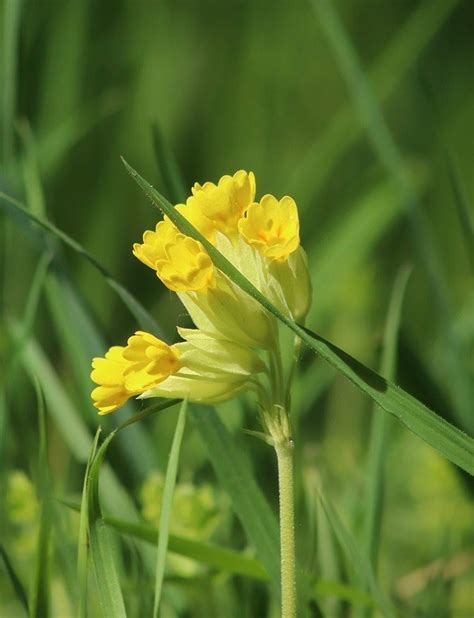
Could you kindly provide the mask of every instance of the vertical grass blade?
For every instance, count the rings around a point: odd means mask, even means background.
[[[363,523],[362,550],[368,558],[375,573],[377,572],[378,549],[380,545],[380,532],[382,516],[385,469],[385,461],[390,431],[394,420],[377,410],[373,410],[366,476],[366,491],[363,503]],[[403,301],[408,280],[411,272],[410,268],[404,267],[398,273],[393,286],[386,320],[381,367],[381,374],[385,377],[393,380],[396,376],[398,334],[400,326]],[[360,611],[359,616],[367,616],[370,611],[367,607]]]
[[[173,495],[175,487],[181,446],[185,426],[187,406],[187,401],[184,400],[181,406],[170,452],[163,490],[159,527],[159,533],[157,553],[157,563],[155,581],[155,589],[153,613],[153,618],[158,618],[166,560]]]
[[[447,163],[447,168],[453,192],[455,199],[455,203],[468,255],[473,277],[474,275],[474,224],[466,193],[458,172],[451,157],[448,153],[446,157]]]
[[[126,618],[125,606],[114,561],[114,552],[109,536],[110,532],[104,522],[102,516],[99,498],[99,472],[107,446],[113,436],[111,435],[94,456],[97,438],[100,433],[99,429],[94,442],[86,479],[87,494],[86,503],[88,511],[87,517],[89,528],[90,549],[103,618]]]
[[[39,383],[35,380],[35,385],[37,396],[39,431],[38,481],[38,490],[40,501],[40,515],[33,581],[30,604],[30,618],[44,618],[49,616],[50,606],[50,560],[51,518],[52,514],[51,503],[52,490],[50,485],[49,468],[47,452],[46,423],[43,395]]]
[[[1,134],[2,140],[2,162],[8,164],[14,155],[14,125],[17,89],[18,61],[18,42],[22,0],[5,0],[2,4],[3,19],[2,20],[3,30],[1,38],[2,42],[1,49],[1,70],[2,128]]]
[[[185,202],[187,195],[184,182],[179,168],[171,150],[166,141],[161,128],[157,122],[153,126],[153,142],[155,155],[164,184],[171,201],[175,204]]]
[[[366,556],[361,552],[353,535],[345,525],[341,519],[338,513],[327,498],[319,490],[319,499],[342,550],[360,578],[364,582],[385,618],[395,618],[396,613],[389,598],[385,594],[378,586],[371,566]]]

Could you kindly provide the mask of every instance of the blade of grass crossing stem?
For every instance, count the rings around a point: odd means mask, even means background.
[[[0,559],[3,563],[6,571],[16,595],[19,602],[23,607],[27,616],[29,616],[29,610],[28,599],[26,591],[14,568],[12,563],[4,547],[0,544]]]
[[[192,405],[190,409],[190,415],[201,436],[220,485],[231,499],[233,509],[240,521],[249,540],[255,548],[258,556],[268,574],[275,596],[280,593],[279,527],[275,516],[256,482],[248,460],[216,413],[211,407]],[[306,603],[312,594],[308,583],[302,576],[301,569],[297,569],[297,587],[299,610],[299,616],[306,616]]]
[[[363,502],[363,520],[362,550],[369,560],[375,573],[377,573],[377,563],[382,515],[384,486],[385,461],[388,445],[388,440],[393,419],[375,409],[372,417],[365,486],[365,498]],[[404,267],[397,274],[390,299],[385,328],[383,349],[381,365],[381,374],[390,379],[394,379],[396,374],[398,339],[398,335],[401,321],[402,305],[411,271],[410,267]],[[357,615],[361,617],[369,615],[369,609],[365,608]]]
[[[445,457],[471,474],[474,474],[474,440],[457,428],[451,425],[391,381],[385,379],[324,338],[299,325],[281,312],[248,280],[193,226],[160,194],[123,159],[125,167],[132,177],[156,206],[161,209],[182,232],[200,241],[207,251],[216,266],[230,278],[235,284],[252,297],[303,340],[309,347],[342,373],[356,386],[367,395],[384,410],[395,416],[409,429],[436,449]]]
[[[38,490],[40,506],[38,537],[35,559],[33,581],[30,603],[30,618],[42,618],[49,615],[50,593],[50,558],[51,528],[51,492],[47,451],[46,421],[43,395],[38,381],[34,380],[37,397],[39,433],[38,480]]]
[[[227,573],[239,575],[250,578],[267,581],[268,576],[262,564],[256,559],[233,550],[208,543],[197,541],[180,536],[169,534],[168,539],[168,551],[190,559]],[[106,517],[104,519],[105,523],[123,534],[138,538],[156,545],[158,541],[159,529],[141,524],[137,524],[113,517]]]
[[[181,405],[168,462],[164,484],[160,514],[158,546],[157,551],[157,562],[155,580],[155,588],[153,614],[153,618],[158,618],[165,569],[172,505],[173,496],[176,483],[177,474],[181,445],[185,427],[187,407],[187,400],[184,400]]]
[[[159,125],[155,123],[152,129],[154,150],[161,175],[171,201],[176,204],[185,202],[187,196],[186,194],[184,182],[181,176],[181,172]]]
[[[101,273],[109,285],[117,294],[125,304],[142,328],[150,332],[159,334],[160,330],[156,322],[140,303],[117,281],[113,278],[107,270],[101,265],[99,261],[90,254],[76,241],[60,230],[53,224],[47,220],[31,213],[23,203],[0,191],[0,198],[5,206],[7,204],[15,209],[60,240],[66,245],[85,258],[97,271]]]
[[[99,497],[99,471],[108,445],[114,434],[110,434],[93,458],[88,470],[88,476],[86,477],[88,514],[90,549],[102,614],[106,618],[126,618],[126,611],[114,560],[114,551],[109,537],[110,533],[102,518]],[[99,427],[97,433],[96,440],[101,431]],[[96,447],[96,442],[94,440],[93,453]]]
[[[258,557],[262,562],[276,590],[279,588],[279,533],[278,524],[274,515],[256,483],[248,461],[233,439],[215,411],[209,407],[191,405],[190,414],[194,424],[198,429],[218,479],[219,483],[229,496],[232,502],[234,510],[241,522],[249,540],[256,548]]]
[[[365,555],[359,550],[355,538],[342,521],[337,512],[328,500],[323,496],[321,491],[319,491],[319,498],[328,520],[334,531],[334,533],[345,555],[361,579],[365,583],[378,607],[386,618],[395,618],[396,614],[390,601],[378,586],[369,562]]]

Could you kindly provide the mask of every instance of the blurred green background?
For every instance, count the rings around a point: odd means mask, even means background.
[[[124,171],[120,154],[174,203],[184,200],[194,181],[203,182],[240,169],[255,171],[258,194],[292,195],[299,205],[303,245],[308,253],[315,295],[307,325],[377,370],[388,303],[396,274],[406,263],[413,267],[405,298],[400,337],[397,382],[465,432],[474,433],[473,161],[474,97],[473,4],[467,0],[295,2],[92,0],[40,1],[1,0],[1,189],[73,237],[151,312],[169,342],[176,338],[175,326],[187,322],[182,306],[131,254],[131,245],[157,221],[157,213]],[[1,443],[1,547],[25,588],[31,585],[36,548],[38,419],[32,376],[36,374],[46,399],[50,465],[55,495],[79,501],[90,437],[99,421],[89,400],[89,362],[113,343],[121,344],[137,327],[136,320],[102,275],[85,260],[8,208],[2,216]],[[474,612],[474,514],[472,481],[394,421],[388,429],[378,574],[381,585],[392,596],[401,616],[471,616]],[[357,539],[363,535],[366,467],[372,408],[370,401],[311,355],[304,355],[295,388],[295,432],[297,443],[297,511],[301,564],[313,577],[358,587],[357,579],[314,499],[316,477]],[[214,574],[205,567],[177,560],[165,585],[163,616],[277,616],[264,584]],[[247,542],[224,489],[218,484],[199,434],[189,422],[180,462],[180,498],[191,505],[176,508],[194,537],[242,550]],[[169,411],[123,433],[108,455],[116,476],[131,501],[151,522],[177,415]],[[50,579],[53,616],[74,616],[77,517],[64,506],[54,532]],[[254,474],[274,509],[277,502],[273,452],[241,431],[260,428],[247,400],[221,405],[217,413],[252,460]],[[148,615],[153,586],[129,543],[117,559],[130,616]],[[24,615],[6,566],[0,564],[0,616]],[[333,591],[318,598],[318,611],[328,616],[360,615],[361,607]],[[134,409],[100,420],[107,431]],[[90,616],[101,615],[92,587]]]

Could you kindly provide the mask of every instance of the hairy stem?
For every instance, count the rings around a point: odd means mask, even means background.
[[[281,618],[296,618],[295,552],[294,507],[293,460],[293,442],[290,438],[275,444],[278,466],[279,492],[280,538],[281,578]]]

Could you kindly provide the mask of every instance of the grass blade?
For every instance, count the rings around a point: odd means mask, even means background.
[[[268,581],[268,575],[260,562],[256,559],[238,552],[212,544],[198,541],[175,535],[168,535],[168,551],[196,561],[221,571],[254,579]],[[105,517],[104,520],[107,524],[123,534],[144,540],[156,545],[159,537],[159,530],[153,527],[129,522],[113,517]]]
[[[313,350],[344,375],[356,386],[367,395],[382,409],[398,418],[405,426],[436,449],[445,457],[471,474],[474,474],[474,440],[433,412],[416,399],[390,381],[379,375],[324,338],[299,325],[282,313],[249,281],[161,195],[124,160],[124,165],[132,177],[156,206],[161,209],[182,232],[200,241],[206,249],[215,265],[245,292],[254,298],[273,315],[297,335]]]
[[[377,572],[377,563],[382,513],[385,470],[385,460],[388,444],[388,440],[392,423],[392,419],[386,415],[380,414],[375,410],[372,418],[366,477],[366,494],[363,503],[363,520],[362,550],[369,560],[375,573]],[[389,305],[385,329],[383,351],[381,366],[381,375],[394,380],[396,372],[398,335],[401,321],[402,305],[406,288],[411,272],[409,268],[405,267],[398,273],[394,283]],[[360,616],[368,616],[368,610],[364,609]]]
[[[90,550],[95,573],[102,614],[105,618],[126,618],[126,611],[113,557],[114,555],[109,536],[109,532],[103,520],[99,500],[99,476],[100,468],[106,449],[101,447],[96,453],[98,438],[100,434],[100,429],[98,429],[91,453],[88,468],[88,475],[85,480],[87,496],[86,502],[88,510],[87,516],[89,527]]]
[[[169,533],[169,525],[171,516],[172,502],[176,481],[180,451],[185,426],[187,406],[187,400],[184,400],[181,406],[170,453],[164,484],[159,525],[160,533],[158,541],[157,556],[157,564],[155,580],[155,589],[153,613],[153,618],[158,618],[162,587],[164,577]]]
[[[212,408],[192,405],[190,409],[190,414],[194,424],[198,429],[212,463],[220,484],[232,500],[234,510],[239,518],[250,541],[254,546],[274,586],[275,590],[279,589],[280,566],[279,559],[279,531],[276,518],[256,483],[247,459],[240,450],[217,414]]]
[[[268,575],[275,594],[279,594],[280,584],[279,526],[274,514],[256,482],[248,460],[214,410],[209,407],[193,405],[190,409],[190,415],[205,445],[219,483],[230,497],[233,508]],[[303,578],[300,570],[297,570],[297,588],[299,599],[299,615],[305,616],[306,601],[311,594],[308,584]]]
[[[474,276],[474,223],[471,215],[471,211],[466,194],[457,170],[454,164],[451,156],[447,153],[447,168],[452,188],[454,194],[457,211],[465,242],[472,273]]]
[[[37,380],[35,380],[35,385],[37,396],[39,431],[38,481],[38,490],[40,502],[40,514],[37,546],[35,559],[33,583],[30,604],[30,618],[42,618],[49,615],[50,598],[50,554],[51,526],[51,492],[47,451],[46,430],[46,421],[43,395]]]
[[[101,273],[109,285],[117,294],[125,304],[142,328],[148,331],[159,335],[161,331],[156,322],[140,303],[117,281],[111,275],[100,263],[97,259],[90,254],[76,241],[59,229],[53,224],[47,220],[36,215],[29,211],[24,204],[0,191],[0,199],[11,206],[16,210],[60,240],[69,247],[82,256],[97,270]]]
[[[362,581],[364,581],[370,591],[373,598],[386,618],[393,618],[396,614],[390,601],[377,585],[372,569],[368,560],[364,554],[358,548],[355,538],[347,528],[332,505],[327,498],[326,499],[319,490],[319,497],[322,506],[338,540],[342,549],[358,574]]]
[[[26,615],[29,616],[29,610],[28,599],[26,591],[14,568],[4,547],[0,544],[0,558],[3,562],[6,571],[9,578],[11,582],[16,595],[19,601],[25,610]]]
[[[157,122],[153,126],[153,143],[155,152],[155,156],[160,170],[164,185],[170,198],[173,203],[184,203],[187,196],[183,179],[180,170],[172,153],[166,141],[162,131]]]

